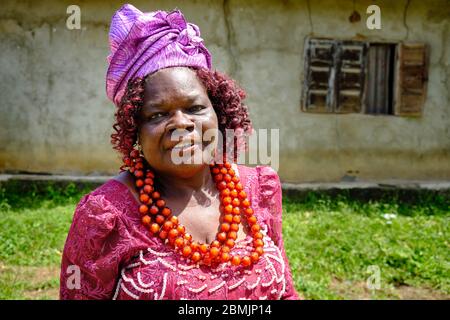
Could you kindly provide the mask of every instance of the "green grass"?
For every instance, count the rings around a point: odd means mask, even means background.
[[[442,197],[431,198],[411,204],[398,202],[396,198],[364,202],[350,199],[344,196],[332,198],[328,196],[313,194],[301,201],[292,198],[284,200],[284,211],[283,230],[285,246],[290,262],[297,289],[308,299],[335,299],[360,297],[365,298],[399,298],[402,294],[395,288],[408,286],[417,289],[419,296],[424,294],[425,288],[429,298],[438,297],[450,298],[450,219],[448,202]],[[371,275],[369,266],[376,266],[380,271],[380,290],[370,290],[366,289],[366,281]],[[396,214],[395,218],[385,219],[384,214]]]
[[[314,191],[301,198],[284,197],[284,211],[283,230],[285,246],[293,273],[295,285],[299,293],[307,299],[394,299],[404,297],[403,292],[407,287],[409,296],[421,298],[450,298],[450,218],[448,197],[425,192],[411,202],[401,200],[396,194],[374,201],[353,200],[349,195],[329,196]],[[76,204],[89,187],[80,190],[72,184],[61,187],[49,184],[45,188],[29,185],[25,190],[17,185],[0,188],[0,299],[53,299],[58,297],[59,265],[63,246]],[[377,266],[380,271],[380,290],[369,290],[366,286],[369,266]],[[395,218],[387,219],[382,215],[387,213],[396,214]]]
[[[83,195],[91,189],[86,187],[80,190],[73,183],[62,187],[50,183],[43,188],[35,184],[28,185],[25,189],[17,184],[11,184],[6,187],[0,188],[0,299],[24,299],[28,298],[49,299],[54,299],[58,297],[59,279],[59,267],[63,247],[76,205]]]

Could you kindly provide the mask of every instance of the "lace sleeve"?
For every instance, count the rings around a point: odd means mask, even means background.
[[[265,219],[268,226],[268,234],[273,240],[280,250],[285,261],[286,290],[284,296],[283,294],[282,299],[300,299],[294,287],[290,268],[287,257],[285,252],[282,234],[282,191],[279,177],[275,170],[267,166],[257,166],[256,168],[258,174],[259,188],[260,208],[267,208],[268,215]]]
[[[60,299],[108,299],[112,297],[116,279],[118,279],[119,265],[124,247],[119,245],[119,237],[117,229],[119,215],[117,210],[104,196],[105,195],[86,195],[80,202],[75,211],[73,221],[67,237],[62,257],[60,281]]]

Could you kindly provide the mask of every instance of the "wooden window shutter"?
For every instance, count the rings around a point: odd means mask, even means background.
[[[426,97],[426,90],[428,79],[428,53],[427,46],[422,43],[400,43],[398,46],[398,61],[396,94],[394,108],[395,115],[408,116],[421,116]]]
[[[364,42],[358,41],[343,41],[338,48],[338,53],[336,56],[336,67],[337,71],[336,80],[336,106],[335,110],[339,113],[348,113],[353,112],[360,113],[362,105],[365,81],[366,56],[367,46]]]
[[[305,49],[305,64],[304,68],[305,76],[302,100],[302,103],[304,111],[323,113],[333,112],[333,94],[334,80],[332,76],[333,68],[333,58],[335,47],[333,40],[321,39],[307,39]]]

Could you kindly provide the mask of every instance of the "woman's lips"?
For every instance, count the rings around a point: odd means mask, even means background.
[[[192,150],[195,148],[200,146],[201,145],[197,142],[195,143],[191,140],[185,140],[180,142],[174,146],[169,149],[171,150],[187,152]]]
[[[193,136],[189,137],[172,137],[165,142],[164,145],[167,150],[171,150],[177,147],[179,148],[186,144],[192,145],[197,139]]]
[[[184,143],[183,141],[179,143],[173,147],[172,146],[172,150],[181,150],[189,148],[193,146],[193,142],[189,141],[185,141]]]
[[[200,146],[202,143],[201,139],[195,136],[191,136],[187,137],[188,136],[180,138],[181,138],[181,141],[177,141],[171,140],[166,143],[165,143],[167,151],[168,150],[177,149],[181,150],[187,147],[192,147],[190,146],[196,145]]]
[[[191,152],[199,146],[197,145],[191,145],[193,146],[188,146],[180,148],[174,148],[171,150],[179,151],[177,152],[189,153]]]

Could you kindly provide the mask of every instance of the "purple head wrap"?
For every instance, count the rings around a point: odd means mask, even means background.
[[[116,12],[112,18],[109,36],[110,54],[107,58],[109,65],[106,77],[106,89],[108,98],[118,105],[125,91],[128,80],[138,77],[142,77],[164,68],[180,66],[199,67],[211,69],[211,55],[203,43],[198,26],[191,23],[187,23],[182,13],[178,10],[170,12],[160,11],[144,13],[129,4],[125,4]]]

